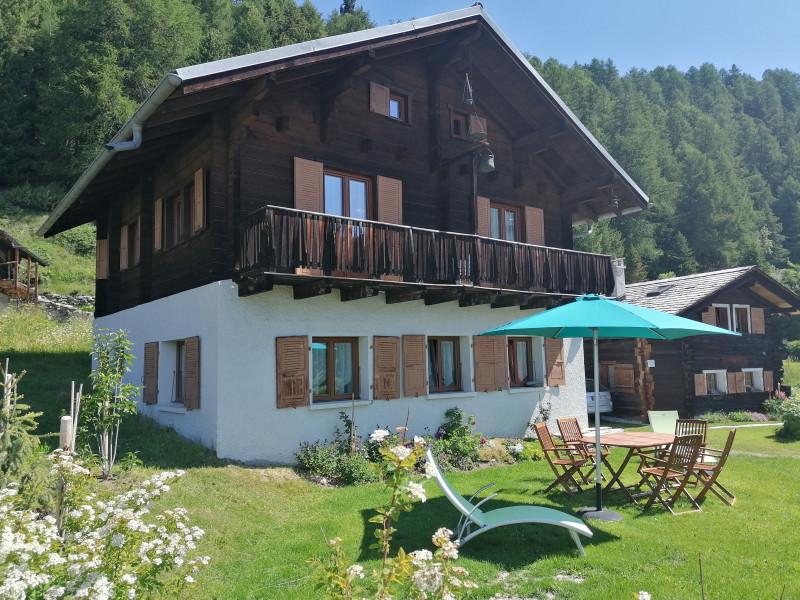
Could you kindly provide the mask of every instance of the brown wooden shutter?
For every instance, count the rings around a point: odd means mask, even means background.
[[[732,394],[740,393],[737,389],[736,373],[732,372],[726,372],[727,386],[727,393]]]
[[[488,197],[476,196],[477,229],[476,234],[484,237],[489,237],[490,233],[490,200]]]
[[[123,226],[120,230],[120,253],[119,266],[120,270],[128,269],[128,230],[127,226]]]
[[[96,279],[100,280],[108,278],[109,270],[109,252],[108,239],[98,239],[96,242]]]
[[[323,164],[319,162],[294,157],[294,198],[295,208],[299,210],[318,212],[323,212],[323,200],[324,196],[323,185]]]
[[[733,373],[734,375],[735,393],[746,393],[745,379],[745,375],[743,371]]]
[[[185,380],[184,403],[184,408],[192,410],[200,408],[200,348],[199,337],[196,336],[185,339],[185,370],[184,374]]]
[[[400,359],[400,341],[398,337],[380,336],[375,336],[373,340],[374,377],[373,388],[373,397],[377,400],[395,399],[400,397],[399,381]]]
[[[530,244],[543,246],[545,245],[544,224],[544,219],[543,210],[540,208],[525,206],[526,243]]]
[[[141,253],[140,251],[141,235],[141,217],[137,217],[135,229],[135,237],[133,241],[134,245],[134,265],[138,265],[140,261],[140,257]]]
[[[149,342],[144,344],[144,366],[143,383],[144,387],[143,394],[143,402],[149,405],[156,404],[158,397],[158,372],[159,342]]]
[[[309,348],[307,336],[276,337],[276,368],[277,390],[277,408],[288,408],[308,405],[310,392],[309,385]]]
[[[475,367],[475,391],[486,392],[506,389],[508,385],[507,366],[507,349],[505,336],[473,336],[473,348]]]
[[[563,351],[563,339],[544,338],[547,386],[559,386],[565,384],[565,375]]]
[[[196,233],[205,227],[205,171],[201,168],[196,171],[194,175],[194,182],[192,214],[192,233]]]
[[[154,204],[154,250],[157,251],[163,249],[163,198],[158,198]]]
[[[387,87],[370,81],[370,111],[386,116],[389,116],[390,112],[389,108],[390,104],[390,89]]]
[[[425,335],[403,335],[403,360],[404,382],[404,396],[411,397],[425,396],[427,393]]]
[[[704,373],[699,373],[694,374],[694,378],[695,396],[701,396],[708,395],[707,389],[706,378]]]
[[[382,222],[397,224],[402,224],[402,181],[382,176],[377,176],[378,202],[378,220]]]
[[[765,334],[765,314],[763,308],[755,307],[751,307],[750,311],[751,323],[751,332],[754,334]]]
[[[632,364],[615,364],[615,389],[619,391],[634,392],[635,388],[634,365]]]
[[[468,122],[468,137],[471,134],[476,136],[481,133],[488,134],[487,127],[487,122],[485,118],[478,116],[474,114],[470,114]],[[476,141],[481,141],[480,139]]]
[[[703,323],[710,325],[716,325],[716,312],[714,307],[708,307],[701,315],[701,319]]]
[[[763,379],[764,391],[773,392],[775,386],[773,372],[771,371],[763,371]]]

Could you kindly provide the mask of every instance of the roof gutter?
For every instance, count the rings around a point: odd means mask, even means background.
[[[94,179],[106,166],[117,152],[137,149],[141,146],[142,138],[142,129],[145,123],[182,82],[182,78],[173,72],[163,78],[131,117],[104,148],[64,197],[48,218],[37,231],[37,235],[46,236],[49,230],[91,183]]]

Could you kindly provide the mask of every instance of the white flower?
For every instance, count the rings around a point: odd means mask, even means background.
[[[406,491],[411,499],[417,499],[422,502],[426,502],[426,493],[424,487],[418,483],[414,482],[409,482],[406,487]]]
[[[436,477],[438,471],[435,464],[431,462],[425,462],[425,477],[430,479]]]
[[[390,449],[390,452],[396,456],[399,460],[405,460],[411,453],[411,449],[404,446],[399,446],[399,445]]]
[[[452,541],[448,541],[441,545],[442,555],[447,558],[454,560],[458,558],[458,544]]]
[[[195,581],[195,579],[189,575],[186,575],[184,578],[187,583],[194,583]]]
[[[134,574],[130,573],[126,573],[121,576],[120,580],[124,583],[129,584],[133,584],[136,582],[137,578]]]
[[[424,593],[437,591],[441,586],[443,582],[443,575],[441,571],[441,565],[438,563],[427,563],[425,566],[415,571],[411,577],[413,585],[420,591]]]
[[[425,444],[425,440],[422,437],[418,436],[414,436],[413,441],[414,444],[417,445],[423,445]]]
[[[414,551],[409,553],[409,555],[412,559],[412,563],[416,566],[420,567],[427,562],[432,560],[433,556],[432,552],[426,549]]]
[[[651,600],[651,595],[646,591],[639,591],[638,594],[638,600]]]
[[[432,539],[433,543],[440,548],[445,542],[449,542],[451,538],[453,532],[447,528],[443,527],[440,528],[433,534]]]
[[[126,538],[125,534],[117,533],[112,538],[110,543],[112,547],[118,548],[122,548],[125,542]]]
[[[378,429],[373,431],[369,437],[369,441],[373,443],[381,443],[384,439],[390,435],[390,431],[383,429]]]
[[[363,566],[359,565],[351,565],[347,570],[348,575],[360,578],[358,579],[363,579],[365,575]]]

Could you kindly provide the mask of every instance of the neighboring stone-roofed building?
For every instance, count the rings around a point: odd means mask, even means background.
[[[760,410],[762,403],[780,384],[783,372],[782,363],[786,355],[777,319],[780,315],[792,315],[800,313],[800,296],[754,265],[718,271],[632,284],[628,284],[619,299],[629,303],[701,321],[741,333],[741,337],[715,336],[700,336],[671,341],[636,339],[600,340],[601,381],[612,390],[615,416],[647,420],[647,410],[677,410],[682,417],[693,417],[709,411]]]

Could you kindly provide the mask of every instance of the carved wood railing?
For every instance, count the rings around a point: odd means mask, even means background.
[[[246,217],[243,223],[239,253],[239,272],[242,277],[259,273],[295,273],[297,269],[311,269],[312,274],[379,279],[392,279],[433,284],[470,282],[474,284],[526,291],[572,294],[595,293],[610,295],[614,286],[610,256],[511,242],[472,235],[446,232],[300,211],[281,207],[267,206]]]
[[[21,261],[0,262],[0,291],[9,295],[28,297],[36,297],[38,294],[38,264],[31,265],[30,261],[25,262]]]

